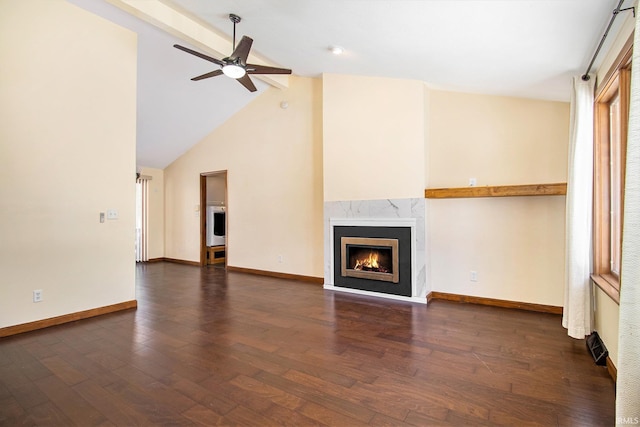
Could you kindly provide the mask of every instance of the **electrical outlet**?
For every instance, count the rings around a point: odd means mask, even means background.
[[[278,255],[277,259],[278,261],[278,263],[283,263],[283,257],[282,255]]]
[[[476,178],[469,178],[469,186],[473,187],[476,186],[477,182]]]
[[[117,220],[118,218],[118,213],[117,209],[108,209],[107,212],[107,219],[110,220]]]
[[[34,303],[41,302],[43,299],[42,290],[33,290],[33,301]]]
[[[479,281],[478,280],[478,278],[477,271],[472,270],[471,272],[470,270],[470,281],[475,282]]]

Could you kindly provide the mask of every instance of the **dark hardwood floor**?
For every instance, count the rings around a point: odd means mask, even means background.
[[[595,365],[583,342],[568,338],[557,315],[438,301],[427,306],[325,291],[319,285],[224,271],[215,267],[205,268],[166,263],[137,265],[137,292],[139,308],[0,339],[0,425],[104,426],[157,425],[324,425],[337,426],[382,425],[452,426],[471,425],[610,426],[614,424],[614,385],[606,370]]]

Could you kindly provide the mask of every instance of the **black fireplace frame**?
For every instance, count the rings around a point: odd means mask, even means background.
[[[333,264],[334,286],[388,294],[412,297],[412,269],[411,265],[412,253],[412,239],[410,226],[333,226]],[[399,282],[395,283],[361,278],[341,276],[341,237],[383,238],[390,239],[398,239],[399,271]]]

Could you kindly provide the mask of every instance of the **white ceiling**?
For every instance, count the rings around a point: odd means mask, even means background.
[[[246,34],[254,39],[252,52],[257,52],[277,65],[292,69],[297,76],[319,77],[323,72],[421,80],[436,89],[551,100],[568,101],[571,76],[583,74],[617,5],[617,0],[244,0],[174,0],[163,2],[172,5],[210,26],[215,31],[231,38],[233,27],[227,16],[232,12],[243,18],[237,27],[237,39]],[[164,168],[269,86],[254,78],[258,91],[252,95],[238,83],[223,76],[192,83],[189,78],[216,69],[215,65],[174,49],[173,43],[191,46],[101,0],[68,0],[78,5],[138,33],[138,129],[137,164],[144,166]],[[346,51],[341,57],[331,54],[327,48],[332,45],[341,45]],[[618,18],[608,38],[609,42],[613,39],[623,18]]]

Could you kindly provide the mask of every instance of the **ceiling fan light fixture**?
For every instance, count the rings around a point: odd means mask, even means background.
[[[237,79],[242,77],[246,74],[246,70],[242,67],[234,64],[227,64],[222,67],[222,72],[227,76],[231,78]]]

